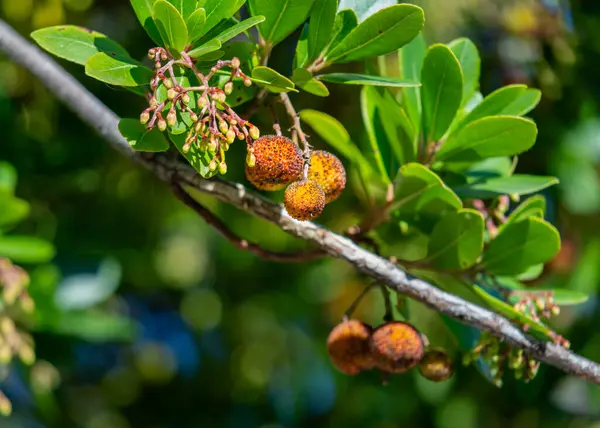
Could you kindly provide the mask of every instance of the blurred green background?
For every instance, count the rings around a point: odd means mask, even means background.
[[[504,388],[496,389],[474,369],[460,367],[457,344],[435,313],[411,301],[412,321],[436,345],[445,346],[456,358],[459,368],[451,382],[431,384],[413,372],[394,377],[386,387],[376,372],[349,378],[335,371],[328,361],[325,344],[327,333],[368,282],[342,261],[328,260],[290,265],[269,263],[233,247],[178,201],[162,183],[116,154],[24,70],[0,56],[0,159],[14,165],[19,176],[16,194],[32,204],[32,216],[15,231],[53,241],[58,251],[51,265],[25,265],[32,277],[30,291],[36,303],[35,330],[37,361],[31,368],[15,363],[3,369],[0,388],[13,402],[13,417],[0,419],[1,428],[42,427],[126,428],[209,427],[418,427],[461,428],[600,427],[600,389],[543,365],[537,378],[528,385],[506,377]],[[503,85],[517,81],[541,88],[545,97],[532,115],[541,131],[535,148],[520,158],[519,172],[557,175],[562,183],[546,193],[550,219],[561,231],[564,249],[547,267],[539,282],[580,290],[596,296],[600,277],[600,3],[587,0],[455,0],[415,1],[425,9],[427,42],[447,42],[458,36],[472,37],[482,54],[482,92],[486,94]],[[80,25],[104,32],[140,58],[151,45],[126,0],[0,0],[0,15],[25,36],[36,28],[64,23]],[[600,361],[600,311],[594,296],[583,305],[565,309],[554,325],[571,340],[574,351]],[[268,224],[202,196],[202,200],[242,236],[275,250],[292,251],[305,245]],[[332,96],[323,100],[304,95],[296,98],[297,106],[321,109],[341,120],[358,142],[362,138],[357,88],[331,85]],[[118,114],[135,118],[143,107],[140,99],[87,78],[80,67],[62,64]],[[350,189],[319,219],[332,230],[343,231],[361,217],[360,206]],[[379,293],[372,293],[359,308],[357,316],[367,322],[380,323],[383,310]],[[228,178],[243,182],[244,152],[238,147]],[[294,52],[293,42],[280,47]]]

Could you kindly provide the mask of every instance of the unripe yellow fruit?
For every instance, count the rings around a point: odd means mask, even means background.
[[[454,374],[454,367],[452,359],[443,349],[432,349],[427,351],[419,364],[419,371],[424,378],[436,382],[440,382],[448,380]]]
[[[310,166],[308,172],[308,178],[319,184],[325,193],[327,203],[333,202],[339,197],[346,185],[346,172],[342,163],[337,157],[330,153],[325,151],[312,151],[310,158]]]
[[[249,181],[257,188],[262,190],[271,191],[279,190],[283,188],[288,184],[300,178],[302,173],[303,163],[303,159],[300,149],[288,138],[281,136],[274,136],[264,136],[249,144],[249,150],[254,155],[253,162],[248,162],[246,168],[246,175]],[[254,166],[248,166],[254,162]]]
[[[284,196],[284,205],[289,215],[294,218],[301,221],[312,220],[320,216],[325,206],[326,201],[325,194],[320,186],[316,182],[309,180],[302,180],[293,183],[287,187]]]

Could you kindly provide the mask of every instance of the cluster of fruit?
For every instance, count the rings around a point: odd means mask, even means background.
[[[298,145],[288,138],[280,135],[268,135],[248,143],[248,153],[246,165],[246,175],[248,179],[256,188],[267,191],[273,191],[280,190],[287,186],[284,197],[284,205],[289,215],[298,220],[311,220],[317,218],[322,212],[326,204],[336,200],[344,189],[346,182],[346,173],[342,162],[334,155],[325,151],[312,151],[308,162],[309,166],[305,169],[305,161]]]
[[[428,349],[427,341],[421,333],[409,323],[396,321],[387,322],[375,329],[360,321],[352,319],[343,321],[332,330],[328,338],[327,346],[330,357],[334,365],[342,372],[349,375],[355,375],[363,371],[376,368],[387,374],[398,374],[406,372],[417,366],[422,376],[432,381],[438,382],[448,380],[454,373],[452,358],[443,349]]]

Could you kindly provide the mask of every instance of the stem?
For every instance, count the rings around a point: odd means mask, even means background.
[[[299,116],[296,111],[287,93],[281,93],[280,98],[292,123],[292,127],[297,133],[301,143],[303,147],[304,167],[303,176],[306,179],[308,176],[308,172],[310,165],[310,161],[311,147],[308,142],[305,134],[302,129]]]

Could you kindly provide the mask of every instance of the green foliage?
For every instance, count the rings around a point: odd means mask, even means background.
[[[329,113],[308,109],[300,111],[300,119],[312,129],[315,140],[321,139],[342,156],[349,169],[348,180],[367,210],[360,232],[406,269],[448,291],[495,310],[544,339],[555,340],[556,335],[532,313],[520,309],[512,294],[501,294],[506,285],[540,277],[541,267],[558,253],[561,244],[557,230],[545,219],[546,201],[538,194],[519,205],[512,201],[523,195],[535,194],[559,182],[555,178],[514,173],[518,156],[533,147],[537,137],[536,122],[525,117],[540,101],[541,91],[516,84],[500,88],[485,97],[480,92],[481,59],[475,43],[463,37],[445,44],[428,45],[420,33],[424,23],[424,11],[415,5],[327,0],[206,0],[201,2],[178,0],[131,0],[136,15],[156,45],[149,52],[154,71],[132,58],[123,48],[103,35],[75,27],[51,27],[31,34],[41,47],[60,57],[85,66],[86,74],[108,84],[129,87],[148,94],[151,103],[140,119],[122,119],[119,130],[135,150],[153,152],[167,151],[170,142],[204,179],[226,171],[225,155],[235,139],[250,142],[255,131],[252,117],[242,119],[233,108],[266,95],[272,101],[280,94],[302,90],[319,98],[331,95],[326,83],[363,86],[355,95],[360,104],[362,127],[352,124],[352,134]],[[277,63],[293,64],[291,76],[270,62],[273,47],[295,33],[299,36],[294,54]],[[0,216],[0,227],[8,227],[28,214],[28,204],[8,196],[10,209]],[[582,293],[556,290],[554,300],[574,305],[586,299]],[[358,62],[352,71],[326,72],[329,65]],[[0,169],[0,182],[10,183],[10,172]],[[48,259],[52,253],[40,251],[29,260]],[[459,336],[466,333],[454,325],[451,330]],[[411,251],[399,248],[411,241]],[[18,256],[18,245],[10,246]]]

